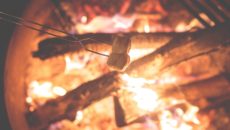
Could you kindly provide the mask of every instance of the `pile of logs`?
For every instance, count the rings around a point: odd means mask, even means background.
[[[151,79],[155,77],[160,77],[166,73],[171,73],[177,75],[176,71],[180,71],[180,66],[192,66],[193,70],[181,76],[191,75],[193,76],[197,74],[202,75],[206,75],[201,78],[195,78],[195,80],[185,82],[179,80],[177,84],[170,84],[162,93],[162,98],[172,97],[180,99],[183,98],[187,99],[189,102],[198,106],[203,110],[219,107],[225,102],[230,100],[230,37],[230,25],[227,23],[215,27],[197,31],[196,32],[176,33],[150,33],[146,34],[138,33],[132,33],[124,34],[131,42],[131,48],[157,48],[157,50],[132,62],[124,72],[131,76],[142,77]],[[94,80],[84,83],[75,89],[69,92],[64,96],[49,101],[44,105],[36,109],[35,111],[27,113],[27,119],[31,127],[39,129],[46,128],[51,123],[64,119],[68,119],[73,120],[75,116],[75,111],[81,110],[94,103],[108,96],[110,96],[120,88],[124,83],[121,78],[121,72],[110,72]],[[39,51],[34,52],[34,56],[44,59],[69,52],[84,51],[78,44],[66,43],[58,39],[53,38],[41,42],[39,45]],[[116,37],[116,34],[86,34],[77,36],[80,39],[91,38],[82,41],[87,47],[97,51],[111,50],[112,37]],[[118,126],[122,126],[126,125],[122,111],[116,111],[120,109],[118,99],[114,97],[114,102],[119,105],[115,107],[116,120]],[[206,60],[211,63],[208,67],[205,64]],[[194,60],[199,64],[192,64]],[[181,93],[176,90],[179,88]]]

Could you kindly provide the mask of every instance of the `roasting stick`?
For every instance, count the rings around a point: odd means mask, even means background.
[[[85,49],[86,51],[94,53],[99,55],[102,56],[108,57],[108,61],[107,64],[112,68],[119,71],[123,71],[130,61],[130,57],[129,57],[128,53],[130,49],[131,45],[129,38],[123,38],[126,36],[118,36],[118,38],[115,38],[113,44],[112,49],[112,53],[109,55],[104,54],[96,51],[91,50],[84,46],[82,42],[81,41],[86,39],[79,40],[73,35],[67,32],[50,27],[51,26],[43,25],[42,24],[29,20],[25,20],[25,19],[14,16],[0,11],[0,20],[10,23],[17,24],[15,25],[23,26],[29,28],[33,30],[40,31],[58,38],[59,39],[73,43],[77,43],[76,42],[81,45],[81,47]],[[64,38],[51,32],[39,29],[38,27],[42,27],[47,28],[53,31],[64,34],[68,36],[74,40],[67,39],[69,38]],[[86,38],[89,39],[93,39],[91,38]],[[125,43],[128,42],[128,44]]]
[[[4,21],[8,23],[11,23],[28,28],[34,30],[45,33],[58,38],[58,39],[70,42],[76,44],[76,43],[82,45],[80,46],[86,50],[86,51],[94,53],[99,55],[102,56],[108,57],[108,55],[98,52],[91,50],[85,47],[83,43],[81,41],[86,39],[81,39],[79,40],[73,35],[67,32],[53,28],[49,26],[45,25],[29,20],[24,19],[16,16],[5,13],[1,11],[0,12],[0,20]],[[47,28],[53,31],[64,34],[68,36],[74,40],[72,40],[68,39],[47,31],[39,29],[38,27],[40,27]],[[86,38],[88,39],[92,39],[93,41],[93,38]],[[37,27],[35,27],[36,25]]]
[[[50,29],[53,31],[55,31],[61,33],[62,33],[69,36],[73,34],[71,34],[69,33],[55,28],[45,25],[41,24],[31,20],[27,20],[16,16],[5,13],[0,11],[0,14],[4,16],[6,16],[10,18],[12,18],[16,20],[20,20],[17,22],[21,22],[22,24],[22,22],[36,25],[40,27],[42,27]],[[38,30],[41,31],[43,30]]]
[[[42,24],[29,20],[27,20],[14,16],[8,14],[3,12],[0,12],[0,13],[2,16],[0,16],[0,20],[22,26],[38,31],[43,32],[58,38],[62,40],[67,41],[72,43],[76,43],[76,42],[80,44],[82,48],[86,49],[85,50],[99,55],[108,57],[108,61],[107,64],[112,68],[116,70],[121,71],[127,66],[130,61],[130,57],[129,57],[128,53],[130,49],[131,45],[129,38],[123,38],[126,36],[118,36],[118,38],[115,38],[113,44],[112,49],[112,53],[109,55],[108,55],[95,51],[89,49],[83,45],[82,40],[78,40],[75,36],[67,32],[50,27],[51,26],[43,25]],[[69,38],[64,38],[60,36],[44,30],[42,30],[38,28],[39,27],[43,27],[47,28],[53,31],[64,34],[73,38],[73,40],[67,39]],[[84,40],[93,39],[91,38],[85,38],[87,39],[82,39]],[[7,20],[6,16],[7,17],[9,17]],[[4,16],[6,17],[4,18],[3,15]],[[125,43],[128,42],[128,44]],[[39,26],[37,27],[34,26]]]

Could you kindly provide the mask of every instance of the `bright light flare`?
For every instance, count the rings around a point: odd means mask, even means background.
[[[59,86],[54,86],[51,82],[47,82],[49,81],[39,83],[39,82],[35,80],[30,83],[29,88],[27,94],[28,92],[28,97],[26,99],[26,103],[30,104],[31,105],[35,105],[34,103],[36,102],[41,105],[48,99],[50,99],[60,96],[64,96],[66,94],[66,90],[63,88]]]
[[[168,98],[167,99],[161,98],[160,97],[157,92],[149,88],[146,88],[146,85],[151,84],[149,85],[160,84],[174,83],[178,80],[176,78],[168,76],[163,79],[155,80],[147,80],[143,78],[135,78],[131,77],[126,74],[124,74],[123,76],[122,74],[122,79],[127,82],[124,88],[126,90],[127,90],[132,93],[132,98],[136,103],[138,108],[145,111],[152,112],[154,111],[160,114],[158,116],[160,120],[159,126],[160,125],[160,130],[193,130],[193,126],[189,123],[191,123],[195,125],[199,125],[200,123],[198,118],[197,117],[197,112],[199,111],[198,107],[194,106],[190,104],[184,100],[180,100]],[[179,106],[174,108],[174,106],[176,106],[179,104],[183,104],[185,105],[187,109],[185,110],[180,108]]]
[[[88,20],[87,16],[82,16],[81,18],[81,22],[84,23],[86,23]]]
[[[147,23],[145,26],[144,24],[144,31],[145,33],[149,33],[150,31],[150,27]]]
[[[187,104],[188,105],[188,109],[185,111],[180,108],[175,108],[173,112],[173,110],[165,110],[161,111],[160,118],[160,122],[161,130],[193,130],[193,126],[189,123],[195,123],[193,124],[199,125],[200,123],[197,117],[198,107]]]
[[[137,104],[138,108],[143,109],[141,110],[150,111],[148,112],[154,111],[154,110],[157,106],[157,102],[156,104],[158,97],[157,93],[150,89],[146,88],[129,88],[128,90],[134,94],[133,99]]]
[[[125,82],[126,80],[127,87],[137,87],[144,86],[146,84],[154,84],[158,81],[153,79],[154,80],[147,80],[144,78],[137,78],[131,77],[127,74],[123,74],[121,77]]]
[[[66,94],[66,90],[64,88],[56,86],[57,87],[53,87],[52,92],[57,95],[60,96],[64,96]]]
[[[200,123],[200,122],[196,115],[197,115],[197,114],[199,110],[199,108],[195,106],[190,106],[189,108],[184,115],[183,118],[185,121],[190,121],[194,123],[195,124],[199,125]]]
[[[143,78],[134,78],[130,77],[126,74],[123,74],[125,75],[121,75],[125,82],[126,80],[126,85],[124,89],[128,90],[128,91],[133,93],[133,99],[137,104],[138,108],[139,108],[146,111],[153,111],[156,106],[157,106],[156,102],[158,98],[158,97],[157,93],[152,90],[148,88],[144,88],[144,85],[147,84],[153,84],[157,81],[153,80],[147,80]]]
[[[77,70],[81,69],[85,67],[86,61],[88,59],[84,59],[81,61],[78,57],[74,57],[72,60],[70,56],[65,56],[65,60],[66,64],[65,73],[71,72],[73,70]]]
[[[30,97],[27,97],[26,99],[26,103],[31,104],[33,101],[34,100]]]
[[[82,120],[84,116],[83,112],[82,111],[78,111],[76,112],[75,121],[73,122],[77,123],[81,121],[82,121]]]
[[[50,82],[46,82],[40,83],[37,81],[32,81],[29,86],[29,93],[31,96],[32,97],[40,97],[49,98],[53,98],[54,96],[52,93],[52,83]]]
[[[131,49],[129,52],[129,56],[131,57],[131,61],[135,60],[145,55],[149,54],[155,50],[155,49],[150,48],[147,48],[143,49]]]

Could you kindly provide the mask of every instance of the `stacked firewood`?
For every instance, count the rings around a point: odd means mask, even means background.
[[[149,79],[165,77],[163,76],[169,73],[182,80],[177,80],[176,84],[170,84],[166,86],[163,92],[161,92],[163,98],[171,97],[179,99],[184,98],[189,102],[197,106],[199,106],[202,112],[212,109],[225,106],[225,102],[230,101],[230,65],[230,57],[229,59],[230,49],[229,42],[230,28],[229,24],[224,24],[215,27],[197,31],[198,32],[174,33],[151,33],[147,34],[133,33],[129,33],[123,35],[127,42],[122,44],[131,44],[131,49],[136,48],[158,48],[157,50],[134,61],[121,73],[119,72],[110,72],[94,80],[84,83],[75,89],[69,92],[64,96],[48,101],[45,105],[38,107],[35,111],[27,113],[27,119],[31,127],[38,128],[46,128],[50,123],[65,119],[73,120],[75,116],[75,111],[82,110],[93,103],[111,95],[123,86],[124,82],[121,78],[122,73],[126,73],[131,76]],[[39,50],[34,53],[34,56],[39,57],[43,59],[73,51],[84,51],[80,46],[76,46],[71,44],[64,44],[57,39],[50,39],[40,43]],[[114,37],[119,36],[121,39],[120,35],[112,34],[86,34],[77,36],[83,38],[85,37],[94,36],[95,39],[84,40],[84,44],[89,48],[99,51],[106,50],[111,50]],[[117,126],[122,126],[126,123],[120,122]],[[178,87],[181,93],[178,93]],[[105,47],[104,44],[108,44]],[[99,42],[101,41],[106,43]]]

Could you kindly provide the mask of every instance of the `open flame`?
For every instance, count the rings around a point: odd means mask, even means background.
[[[145,26],[144,24],[144,31],[145,33],[149,33],[150,31],[150,27],[147,23]]]
[[[157,107],[157,103],[156,105],[155,103],[158,98],[157,93],[147,88],[133,88],[128,90],[134,93],[133,101],[134,100],[135,100],[137,104],[138,107],[143,110],[150,111],[148,112],[155,111],[153,110]]]
[[[27,103],[35,107],[39,105],[43,105],[48,99],[50,99],[54,98],[58,96],[63,96],[65,95],[67,91],[62,87],[58,86],[54,86],[51,82],[45,81],[47,82],[39,82],[35,80],[36,81],[32,81],[29,86],[28,93],[27,91],[28,97],[26,99],[26,103]]]
[[[162,130],[195,130],[193,125],[198,125],[201,123],[197,117],[197,113],[199,110],[199,108],[188,103],[188,102],[175,99],[165,99],[163,96],[162,98],[160,93],[154,89],[154,85],[159,84],[163,85],[168,84],[176,83],[177,79],[172,76],[168,76],[161,79],[155,79],[135,78],[131,77],[126,74],[120,75],[125,82],[125,86],[122,87],[122,91],[127,91],[133,94],[131,99],[135,102],[138,111],[144,111],[148,114],[157,113],[159,121],[154,121],[146,117],[146,121],[147,127],[151,129]],[[43,104],[49,99],[54,98],[58,96],[64,96],[67,91],[63,87],[55,85],[51,82],[47,81],[41,82],[35,80],[30,83],[28,91],[28,96],[25,101],[32,106],[28,110],[32,111],[38,106]],[[84,113],[91,114],[86,112],[81,111],[77,111],[76,114],[75,119],[73,123],[77,124],[81,124],[87,117]],[[65,57],[66,61],[66,68],[76,63],[72,61],[71,62],[70,57]],[[182,104],[188,108],[186,109],[179,104]],[[135,127],[131,125],[130,128]],[[77,67],[73,69],[78,69]],[[123,128],[126,129],[126,127]],[[102,109],[104,108],[99,108]]]
[[[81,58],[76,56],[72,58],[69,56],[65,56],[66,67],[65,68],[65,73],[68,73],[74,70],[78,70],[84,68],[86,64],[86,63],[89,59],[86,58],[88,57],[82,57],[82,59],[79,59]]]
[[[196,125],[197,125],[201,124],[196,115],[199,109],[196,107],[189,104],[187,104],[188,106],[188,110],[183,110],[180,108],[176,108],[172,110],[167,110],[161,111],[160,118],[160,125],[162,130],[194,130],[192,123]]]
[[[129,60],[133,61],[143,56],[144,55],[146,55],[154,51],[155,50],[151,48],[147,48],[145,49],[132,49],[129,51],[129,55],[131,59]]]
[[[123,89],[128,91],[132,93],[133,93],[133,99],[137,104],[138,107],[143,110],[148,111],[153,111],[156,106],[157,108],[157,104],[153,103],[158,99],[158,97],[157,93],[152,90],[148,88],[144,88],[144,85],[147,84],[152,84],[156,83],[156,80],[146,80],[143,78],[134,78],[130,77],[126,74],[123,74],[122,77],[125,82],[126,80],[126,85]]]
[[[82,111],[78,111],[76,112],[75,121],[73,121],[77,123],[80,122],[83,118],[84,116]]]
[[[159,80],[147,80],[143,78],[134,78],[130,77],[126,74],[125,74],[121,77],[126,81],[126,85],[123,90],[126,90],[133,93],[133,95],[131,99],[135,101],[139,110],[146,111],[149,113],[158,113],[157,115],[159,119],[159,123],[152,121],[152,123],[157,123],[154,125],[152,125],[152,128],[155,128],[158,123],[159,130],[195,130],[193,126],[195,125],[199,125],[200,123],[199,118],[198,120],[197,114],[199,110],[199,108],[188,103],[187,101],[183,100],[167,98],[161,97],[160,93],[158,93],[151,87],[155,85],[153,84],[160,84],[175,83],[176,79],[172,77]],[[147,124],[151,124],[148,119],[146,118]],[[150,88],[145,86],[149,86],[150,84]]]
[[[170,75],[160,79],[155,79],[133,78],[126,74],[122,74],[122,80],[126,81],[124,86],[122,87],[121,91],[127,91],[132,93],[131,100],[135,102],[136,108],[131,108],[139,111],[143,111],[150,115],[153,113],[157,113],[158,121],[154,121],[146,117],[146,122],[148,128],[156,130],[196,130],[194,126],[201,124],[200,120],[196,117],[199,110],[199,108],[188,103],[187,101],[175,99],[164,98],[153,86],[159,84],[163,86],[167,84],[175,84],[178,80],[177,78]],[[81,24],[77,24],[76,27],[79,33],[92,32],[109,32],[124,31],[128,31],[134,23],[136,17],[128,18],[122,17],[118,15],[112,18],[102,17],[98,17],[93,20],[90,23],[86,24],[88,20],[87,16],[81,16]],[[28,110],[32,111],[38,106],[42,105],[48,100],[60,96],[64,96],[67,92],[69,90],[64,88],[66,87],[61,85],[57,85],[49,79],[45,81],[40,81],[34,80],[30,82],[27,94],[26,102],[31,106]],[[98,66],[92,66],[86,71],[86,67],[91,60],[91,59],[95,59],[90,55],[84,54],[84,56],[74,55],[72,56],[68,55],[64,56],[65,66],[64,75],[73,74],[77,80],[77,78],[81,79],[83,76],[79,73],[89,73],[88,75],[93,75],[89,72],[96,72]],[[77,111],[75,117],[74,126],[80,129],[85,129],[89,130],[92,129],[96,130],[91,123],[92,120],[88,119],[85,127],[82,123],[89,116],[93,117],[96,111],[91,112],[87,112],[83,111]],[[153,51],[153,49],[132,49],[128,54],[132,57],[131,61],[136,59]],[[142,24],[141,23],[140,32],[148,33],[154,31],[154,27],[146,23],[146,22]],[[180,32],[191,29],[185,24],[181,23],[177,26],[176,31]],[[109,124],[106,125],[111,127],[105,129],[110,130],[118,129],[123,130],[131,129],[134,127],[132,125],[127,127],[121,128],[115,128]],[[96,108],[95,105],[91,105],[98,111],[103,111],[100,113],[106,113],[107,108],[105,107]],[[109,100],[109,102],[100,102],[100,104],[113,106],[112,101]],[[97,129],[102,129],[98,125],[102,125],[105,121],[97,124]],[[74,87],[84,82],[82,81],[74,84]],[[102,119],[104,115],[93,118],[98,118]],[[98,59],[95,65],[100,64]],[[191,22],[191,26],[195,26],[193,22]],[[111,115],[109,122],[113,118]],[[187,110],[185,108],[180,106],[186,106]],[[51,130],[57,130],[56,127]],[[88,79],[93,79],[93,76]],[[95,70],[91,68],[96,68]],[[103,22],[104,24],[100,24]]]
[[[56,86],[57,87],[53,87],[52,92],[56,95],[60,96],[64,96],[66,94],[66,90],[62,87]]]
[[[31,97],[35,97],[48,98],[54,98],[54,94],[52,92],[52,83],[50,82],[46,82],[40,83],[37,81],[32,81],[30,85],[29,84],[29,88],[30,86],[29,91],[32,91],[28,93],[32,94],[31,95]]]
[[[195,130],[193,125],[198,125],[201,123],[197,117],[197,112],[199,111],[198,107],[192,105],[185,101],[180,101],[182,100],[164,98],[157,90],[154,86],[155,85],[159,84],[163,86],[167,84],[172,84],[177,82],[177,78],[169,75],[164,77],[165,78],[157,79],[133,78],[126,74],[122,74],[121,77],[125,82],[125,84],[120,91],[127,91],[132,94],[131,100],[135,101],[137,111],[142,111],[148,115],[151,115],[151,113],[157,113],[158,121],[155,121],[146,117],[146,121],[147,127],[151,129],[162,130]],[[30,105],[29,111],[33,111],[36,107],[44,104],[48,100],[60,96],[64,96],[68,91],[63,87],[56,85],[49,81],[41,81],[33,80],[29,85],[28,92],[28,96],[25,101]],[[84,68],[89,60],[88,58],[83,58],[76,57],[66,56],[64,57],[66,65],[64,73],[66,75],[70,74],[72,71],[81,70],[82,66]],[[89,112],[91,111],[82,111],[76,111],[75,119],[73,123],[78,125],[87,122],[86,118],[88,118],[88,114],[93,114]],[[120,130],[135,127],[131,125],[123,128],[119,128]],[[177,104],[183,104],[188,108],[186,109]],[[83,130],[86,126],[83,126],[78,128]],[[102,112],[106,107],[100,107]],[[88,124],[87,128],[91,128],[91,124]],[[139,57],[139,55],[133,55],[131,56],[135,57]],[[137,50],[132,50],[137,54]],[[50,130],[56,130],[56,126],[55,128]],[[148,51],[143,52],[148,54]],[[104,104],[101,101],[100,104]],[[94,107],[93,109],[98,109]],[[113,118],[112,116],[108,118]],[[76,127],[75,125],[72,126]],[[105,103],[108,104],[108,102]],[[100,128],[100,126],[97,127]]]

